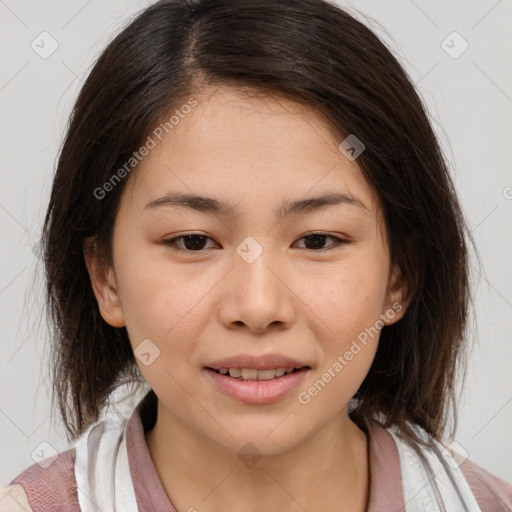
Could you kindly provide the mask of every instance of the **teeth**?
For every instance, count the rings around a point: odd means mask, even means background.
[[[242,373],[241,369],[237,368],[229,368],[229,371],[230,377],[234,377],[236,378],[241,376],[242,374]]]
[[[286,374],[292,373],[294,369],[293,367],[286,368],[282,367],[281,368],[261,370],[244,368],[243,369],[237,368],[220,368],[219,373],[226,376],[229,372],[229,376],[233,378],[241,378],[245,380],[271,380],[277,377],[281,377]]]
[[[257,372],[257,376],[258,380],[270,380],[275,378],[276,377],[276,373],[275,369],[270,369],[266,370],[258,370]],[[242,374],[245,378],[244,374],[242,372]]]
[[[257,379],[258,377],[258,370],[256,369],[245,369],[245,368],[241,370],[242,378],[246,380],[253,379]]]

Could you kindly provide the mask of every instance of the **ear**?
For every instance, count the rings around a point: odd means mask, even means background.
[[[97,301],[101,315],[106,322],[113,327],[121,327],[125,326],[125,321],[114,273],[113,268],[105,264],[97,249],[94,237],[88,237],[83,244],[83,248],[84,258],[89,275],[93,291]]]
[[[388,291],[383,312],[381,316],[384,325],[390,325],[401,319],[404,315],[412,299],[410,283],[407,283],[400,269],[396,264],[390,273],[390,277],[388,283]]]

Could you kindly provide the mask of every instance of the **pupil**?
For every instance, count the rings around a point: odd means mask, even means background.
[[[184,237],[183,241],[186,248],[190,250],[202,250],[202,244],[203,246],[205,241],[205,237],[201,235],[188,235]],[[197,243],[198,239],[200,239],[199,244]],[[194,242],[195,239],[195,244]]]
[[[322,241],[323,242],[325,242],[324,238],[325,239],[326,235],[318,234],[315,234],[304,237],[305,241],[306,248],[310,249],[313,248],[321,248],[323,245]],[[313,247],[308,247],[308,241],[313,241]]]

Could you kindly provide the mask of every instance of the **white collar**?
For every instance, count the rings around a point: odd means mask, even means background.
[[[434,441],[435,446],[432,450],[425,447],[407,437],[399,435],[398,428],[393,427],[386,429],[392,436],[397,446],[399,458],[405,507],[405,512],[482,512],[462,472],[450,452],[441,443]],[[416,426],[414,429],[422,439],[427,438],[424,430]]]
[[[132,413],[141,400],[151,388],[147,384],[142,388],[126,391],[120,403],[111,401],[97,422],[89,426],[74,444],[76,452],[75,471],[79,504],[82,512],[102,512],[106,511],[127,512],[138,512],[133,483],[130,474],[126,444],[126,426]],[[408,438],[401,436],[395,427],[386,429],[392,436],[396,444],[399,457],[405,508],[405,512],[481,512],[466,480],[449,451],[436,441],[434,449],[429,449]],[[418,427],[414,427],[419,435],[425,437],[424,431]]]

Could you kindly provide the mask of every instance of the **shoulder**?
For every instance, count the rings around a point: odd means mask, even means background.
[[[75,454],[76,449],[72,448],[53,457],[45,459],[30,466],[12,480],[7,487],[0,490],[0,512],[57,512],[61,511],[71,512],[80,510],[77,494],[77,488],[74,470]]]
[[[456,459],[463,474],[466,479],[475,498],[482,512],[512,512],[512,485],[504,480],[488,472],[468,459],[464,460],[456,457]]]
[[[512,484],[494,475],[455,451],[448,449],[448,453],[453,457],[452,461],[460,470],[481,511],[482,512],[512,512]],[[394,495],[402,494],[403,490],[396,485],[394,480],[402,481],[401,466],[399,458],[399,446],[390,429],[385,427],[376,421],[371,421],[370,425],[373,469],[377,470],[378,482],[381,486],[384,482],[387,488],[394,486]],[[432,456],[438,457],[439,450],[434,450],[424,447],[420,449],[429,451]]]

